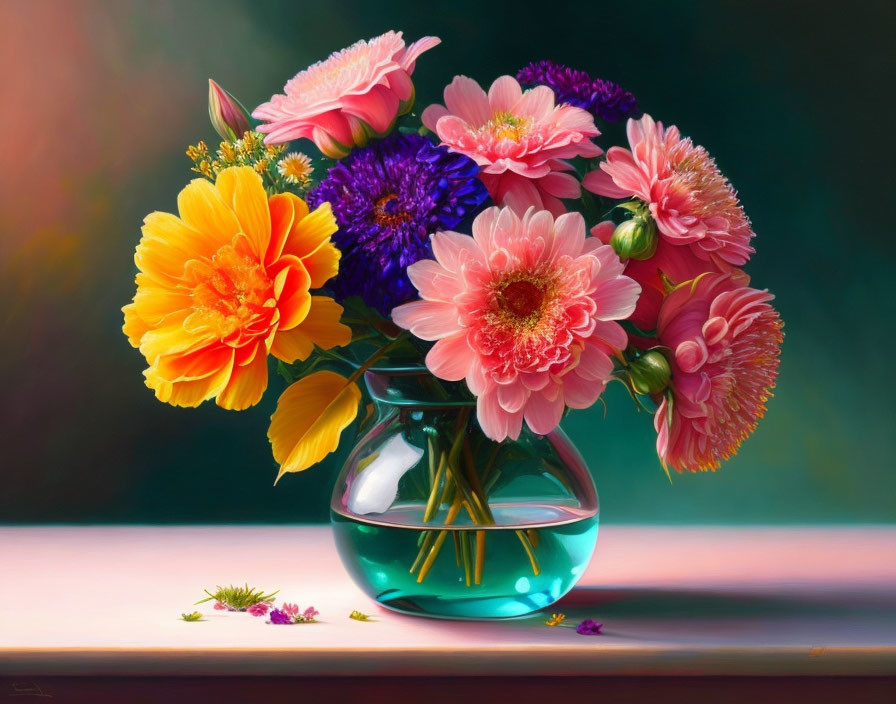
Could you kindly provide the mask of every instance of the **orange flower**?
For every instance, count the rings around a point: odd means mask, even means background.
[[[349,343],[352,331],[339,322],[343,308],[328,297],[311,295],[310,289],[318,288],[338,272],[339,251],[329,240],[337,228],[328,202],[311,213],[303,200],[289,193],[267,197],[259,177],[250,166],[224,169],[213,184],[203,178],[192,181],[178,196],[179,217],[158,211],[146,217],[135,257],[137,291],[132,303],[124,307],[124,332],[147,360],[146,383],[161,401],[192,408],[213,397],[222,408],[241,410],[257,403],[266,389],[268,352],[288,363],[307,358],[315,344],[325,349]]]

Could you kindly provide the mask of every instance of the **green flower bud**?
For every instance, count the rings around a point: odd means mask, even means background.
[[[615,230],[611,238],[610,244],[622,261],[628,259],[645,260],[653,256],[657,248],[658,238],[657,228],[653,218],[648,215],[638,215],[620,223]]]
[[[632,385],[637,392],[643,394],[656,394],[668,387],[671,377],[671,367],[665,355],[658,350],[649,350],[630,363],[628,370]]]

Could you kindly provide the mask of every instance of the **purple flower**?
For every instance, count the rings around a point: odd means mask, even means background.
[[[270,622],[277,625],[292,624],[293,620],[291,616],[285,612],[279,609],[272,609],[270,612]]]
[[[338,276],[328,283],[338,301],[359,295],[365,303],[387,316],[396,305],[415,299],[417,294],[406,273],[407,267],[418,260],[431,257],[430,235],[436,231],[453,229],[488,199],[488,191],[478,178],[479,166],[468,157],[434,145],[428,139],[415,134],[395,134],[354,151],[329,171],[327,177],[308,193],[307,202],[313,208],[330,201],[339,229],[331,239],[342,253]]]
[[[524,86],[546,85],[554,91],[558,101],[585,109],[597,118],[610,122],[616,122],[628,118],[637,118],[643,115],[634,96],[612,81],[592,77],[586,72],[572,69],[566,66],[549,61],[532,62],[518,72],[517,79]]]
[[[576,628],[577,633],[583,635],[597,635],[601,634],[603,625],[602,623],[597,623],[590,619],[586,619],[579,624]]]
[[[266,615],[270,607],[269,603],[262,602],[251,605],[245,610],[254,617],[258,617]]]

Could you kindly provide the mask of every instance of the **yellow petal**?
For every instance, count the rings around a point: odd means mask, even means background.
[[[310,254],[301,259],[311,278],[311,288],[320,288],[338,273],[341,254],[340,250],[328,240]]]
[[[183,273],[187,260],[212,256],[223,243],[210,231],[199,231],[189,226],[175,215],[163,212],[153,212],[146,216],[142,229],[142,237],[135,251],[135,262],[140,270],[156,281],[169,284],[178,282]]]
[[[219,395],[217,399],[217,405],[223,408],[231,410],[243,410],[258,403],[262,397],[268,383],[267,356],[262,353],[264,343],[260,341],[259,345],[262,349],[257,349],[252,361],[244,366],[235,366],[230,379],[226,387]]]
[[[304,217],[300,219],[298,209],[298,205],[293,227],[285,243],[282,254],[287,255],[291,254],[300,258],[304,258],[310,255],[329,240],[330,236],[336,232],[338,228],[329,203],[324,203]]]
[[[138,348],[143,335],[151,328],[148,324],[140,318],[135,305],[132,303],[123,307],[124,318],[123,331],[127,337],[132,347]]]
[[[229,203],[225,202],[220,193],[210,182],[204,179],[194,179],[178,195],[178,207],[181,219],[191,228],[214,240],[219,247],[230,243],[237,232],[241,231],[241,224]]]
[[[352,421],[357,414],[361,393],[356,384],[338,374],[328,371],[319,371],[292,384],[281,396],[272,418],[268,434],[275,460],[281,465],[277,481],[286,473],[299,472],[319,462],[328,454],[337,448],[340,434]]]
[[[282,250],[288,236],[293,226],[296,215],[295,206],[296,201],[303,203],[298,197],[290,193],[280,193],[271,196],[268,202],[271,220],[271,240],[264,261],[266,266],[271,264],[281,256]]]
[[[271,238],[271,220],[267,196],[260,177],[251,166],[227,168],[218,174],[215,185],[225,202],[231,207],[242,227],[242,231],[249,239],[260,261],[264,260]]]
[[[312,296],[309,310],[303,321],[297,326],[289,330],[279,330],[272,341],[271,354],[288,363],[306,359],[310,354],[315,344],[323,349],[330,349],[337,346],[344,346],[350,344],[352,332],[350,328],[339,321],[344,308],[329,297],[323,296]]]
[[[213,398],[223,391],[230,377],[232,366],[232,361],[229,365],[225,365],[215,374],[206,378],[192,381],[174,382],[166,381],[156,374],[152,366],[144,372],[147,386],[155,391],[157,399],[175,406],[186,407],[198,407],[203,401]]]

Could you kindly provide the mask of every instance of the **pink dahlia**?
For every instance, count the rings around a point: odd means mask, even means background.
[[[631,150],[619,147],[610,148],[600,168],[585,175],[583,185],[587,190],[611,198],[628,198],[633,196],[647,203],[661,235],[672,245],[687,245],[696,257],[703,261],[720,260],[722,266],[742,266],[755,250],[749,245],[754,233],[734,190],[705,149],[682,137],[675,125],[666,129],[646,114],[639,120],[628,119],[627,130]]]
[[[677,288],[665,299],[659,316],[658,329],[660,343],[671,351],[670,362],[672,370],[671,393],[664,397],[655,416],[655,426],[658,433],[657,450],[662,463],[679,471],[713,470],[735,453],[763,415],[776,378],[783,335],[781,318],[769,302],[774,297],[767,292],[746,287],[738,274],[709,273]]]
[[[566,211],[559,198],[578,198],[581,193],[578,180],[567,172],[573,169],[565,160],[578,156],[595,158],[603,152],[590,139],[600,134],[590,113],[570,105],[555,105],[554,91],[543,85],[524,92],[512,76],[502,76],[493,83],[487,95],[476,81],[459,75],[444,90],[445,105],[431,105],[423,112],[422,119],[425,126],[436,133],[444,144],[476,161],[482,169],[480,176],[496,204],[510,206],[521,216],[529,206],[548,210],[556,216]]]
[[[353,146],[363,146],[371,136],[386,134],[398,115],[410,111],[415,91],[411,79],[417,57],[441,42],[437,37],[425,37],[406,47],[401,32],[390,31],[368,41],[361,40],[300,72],[286,84],[283,95],[276,95],[253,111],[253,117],[268,123],[258,127],[259,131],[267,134],[265,142],[276,144],[307,137],[327,156],[338,159],[347,155]]]
[[[438,341],[426,356],[426,365],[435,376],[452,382],[463,379],[476,397],[479,422],[485,434],[497,441],[519,436],[523,419],[534,433],[545,434],[557,427],[565,406],[583,409],[593,404],[601,394],[614,368],[610,355],[626,346],[626,334],[616,320],[626,318],[633,311],[640,287],[622,274],[623,266],[611,248],[586,237],[584,219],[576,212],[554,217],[548,212],[531,209],[521,218],[510,208],[493,207],[480,214],[473,223],[473,237],[453,232],[438,232],[432,236],[434,260],[422,260],[408,267],[408,275],[422,298],[393,309],[393,321],[422,339]]]

